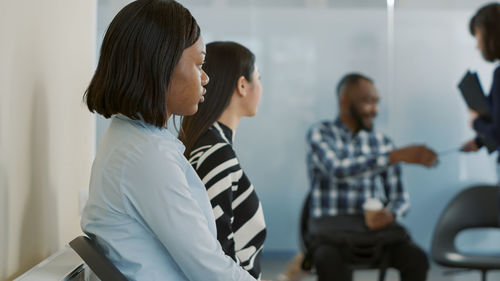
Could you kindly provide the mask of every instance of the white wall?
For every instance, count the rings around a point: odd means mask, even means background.
[[[80,232],[78,201],[79,190],[87,188],[94,148],[95,128],[94,119],[82,104],[82,96],[94,70],[95,52],[96,1],[92,0],[79,1],[73,0],[22,0],[24,1],[0,1],[0,203],[0,280],[10,280],[31,267],[59,249]]]

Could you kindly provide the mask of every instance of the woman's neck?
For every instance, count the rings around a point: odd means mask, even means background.
[[[233,132],[235,132],[238,126],[241,119],[241,116],[228,108],[230,110],[225,110],[218,119],[217,121],[225,125],[230,128]]]

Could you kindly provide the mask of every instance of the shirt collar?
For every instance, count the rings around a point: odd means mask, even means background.
[[[233,144],[235,135],[233,131],[229,127],[218,121],[217,120],[214,124],[215,129],[216,129],[223,138],[231,145]]]
[[[123,114],[119,113],[114,116],[117,118],[123,120],[139,125],[143,127],[148,128],[154,127],[157,128],[157,127],[150,124],[145,121],[140,113],[137,114],[138,119],[133,119]]]
[[[185,149],[185,147],[183,143],[171,132],[166,128],[159,128],[154,125],[148,123],[143,119],[142,115],[138,114],[139,119],[133,119],[125,115],[119,113],[114,116],[114,117],[131,123],[137,126],[142,127],[167,138],[173,141],[174,142],[181,153],[184,153]]]
[[[352,135],[352,131],[346,126],[340,118],[341,117],[337,117],[334,121],[333,123],[334,125],[335,126],[345,133],[348,134]]]

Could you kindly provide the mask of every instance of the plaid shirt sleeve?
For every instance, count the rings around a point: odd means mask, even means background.
[[[405,216],[409,209],[409,195],[407,191],[404,187],[402,183],[401,176],[401,164],[395,164],[390,166],[381,174],[382,176],[385,194],[388,201],[386,208],[393,213],[396,219],[400,219]],[[394,146],[392,142],[389,138],[385,137],[384,140],[385,145],[392,149]]]
[[[382,174],[383,181],[384,185],[384,190],[386,194],[388,201],[386,208],[393,213],[396,219],[400,219],[405,216],[409,209],[409,195],[407,191],[403,186],[401,179],[401,167],[399,164],[388,166],[388,168]]]
[[[337,144],[341,142],[338,136],[329,128],[321,125],[312,127],[307,135],[307,140],[310,149],[309,156],[309,160],[310,164],[320,169],[323,173],[332,175],[339,180],[350,178],[365,176],[372,173],[379,172],[386,169],[389,165],[389,158],[388,153],[376,155],[362,155],[355,157],[345,155],[344,158]]]

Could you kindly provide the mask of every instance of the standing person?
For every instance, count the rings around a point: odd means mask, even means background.
[[[254,277],[260,279],[261,273],[260,256],[266,234],[265,223],[261,204],[254,188],[247,176],[243,171],[232,145],[238,125],[243,116],[255,116],[262,93],[262,88],[260,82],[260,76],[253,53],[245,47],[235,42],[214,42],[206,45],[207,55],[204,69],[211,78],[211,82],[207,87],[206,99],[195,115],[184,117],[179,138],[186,146],[185,155],[200,177],[207,190],[216,220],[217,230],[217,237],[225,253],[231,257]]]
[[[471,115],[470,122],[471,127],[477,134],[476,138],[468,141],[462,146],[462,151],[469,152],[477,151],[486,143],[496,148],[492,151],[500,151],[500,65],[494,71],[492,84],[489,95],[487,98],[492,112],[492,120],[486,120],[481,118],[477,112],[470,110]],[[500,61],[500,3],[497,2],[486,5],[479,9],[475,15],[471,19],[469,25],[470,32],[475,38],[477,42],[477,47],[486,61],[493,63]],[[497,161],[497,171],[500,183],[500,154]]]
[[[138,0],[127,5],[115,17],[108,28],[102,45],[100,59],[94,76],[85,94],[86,102],[89,110],[113,119],[101,141],[92,167],[89,199],[82,215],[81,226],[84,232],[99,245],[108,259],[131,281],[169,280],[173,281],[232,280],[251,281],[255,279],[225,254],[216,238],[216,228],[213,213],[203,184],[183,154],[184,146],[166,128],[167,121],[173,115],[192,115],[196,112],[205,92],[203,86],[207,85],[209,78],[202,68],[206,51],[198,25],[188,10],[178,3],[170,0]]]
[[[435,153],[422,144],[400,148],[395,148],[390,138],[376,131],[373,124],[378,111],[379,96],[371,79],[361,74],[351,73],[343,77],[339,83],[337,89],[340,108],[340,113],[336,120],[324,121],[312,126],[307,135],[309,149],[307,160],[311,189],[309,235],[333,237],[346,233],[359,233],[367,237],[379,237],[376,231],[396,229],[404,231],[403,227],[397,224],[397,220],[402,219],[409,208],[409,194],[402,184],[400,163],[411,163],[429,167],[435,165],[437,159]],[[397,268],[403,281],[425,281],[429,265],[425,252],[412,242],[410,238],[403,234],[383,239],[395,239],[387,242],[383,249],[383,255],[389,257],[387,266]],[[311,257],[311,263],[316,269],[319,281],[352,280],[352,271],[349,267],[345,250],[349,248],[345,241],[336,243],[323,242],[316,245],[313,251],[308,253]],[[382,203],[379,210],[369,217],[364,217],[363,204],[370,198]],[[295,263],[278,278],[282,280],[298,280],[302,275]]]

